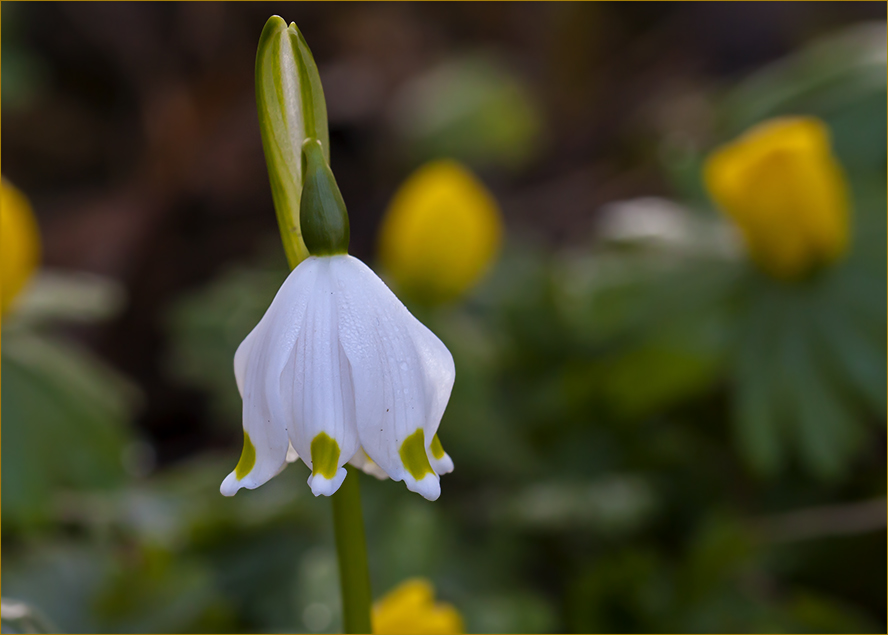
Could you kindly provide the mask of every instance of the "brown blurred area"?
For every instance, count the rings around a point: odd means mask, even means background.
[[[398,93],[407,82],[455,55],[483,51],[493,53],[528,84],[542,114],[542,148],[522,167],[476,166],[502,204],[509,231],[559,245],[584,237],[597,207],[609,201],[632,196],[668,193],[649,151],[668,130],[706,144],[712,123],[694,101],[700,87],[731,80],[840,25],[885,16],[883,3],[338,3],[195,2],[3,3],[3,45],[27,52],[31,84],[3,106],[3,174],[31,197],[43,232],[45,266],[95,272],[120,281],[128,292],[128,308],[109,324],[76,331],[109,361],[140,384],[147,397],[138,423],[156,444],[161,463],[175,460],[209,444],[222,444],[200,394],[167,381],[159,363],[166,344],[161,316],[173,300],[235,262],[259,258],[282,260],[255,110],[253,72],[255,49],[264,21],[274,13],[299,24],[318,62],[328,103],[333,165],[352,219],[352,254],[372,260],[377,223],[392,192],[417,163],[396,133],[392,113]]]

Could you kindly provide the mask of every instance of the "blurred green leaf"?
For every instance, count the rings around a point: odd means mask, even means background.
[[[798,434],[801,457],[814,472],[825,477],[836,477],[846,470],[850,460],[862,441],[861,423],[836,392],[835,386],[824,379],[823,372],[811,353],[812,342],[804,331],[795,330],[783,333],[785,384],[792,407]]]
[[[781,414],[775,392],[779,390],[779,372],[768,359],[779,336],[778,315],[772,303],[759,301],[751,306],[745,320],[738,332],[733,378],[736,392],[733,416],[734,430],[740,452],[753,470],[763,475],[774,476],[783,465],[786,432],[782,428]]]
[[[641,546],[636,549],[628,550],[624,549],[614,553],[605,554],[570,583],[566,596],[569,631],[574,632],[619,632],[666,631],[673,630],[665,618],[669,606],[673,603],[672,590],[668,580],[669,572],[668,566],[649,547]]]
[[[883,629],[866,616],[861,614],[853,607],[820,594],[807,591],[800,591],[790,600],[789,611],[797,626],[798,632],[845,633],[872,633],[879,632]]]
[[[551,603],[541,596],[524,591],[511,594],[484,594],[460,603],[459,608],[464,613],[474,632],[497,633],[536,633],[551,632],[555,623],[555,612]]]
[[[51,512],[52,495],[60,488],[99,488],[122,484],[125,476],[123,453],[131,434],[127,426],[137,399],[137,392],[128,382],[87,353],[60,340],[22,330],[4,331],[2,356],[4,443],[4,510],[7,520],[21,523],[46,519]]]
[[[407,83],[396,97],[392,119],[419,159],[446,156],[454,157],[475,164],[519,168],[526,164],[539,149],[542,133],[542,119],[530,91],[521,78],[499,60],[489,55],[477,54],[450,60]]]
[[[884,363],[877,352],[878,340],[867,342],[861,329],[849,325],[849,308],[836,299],[836,293],[847,277],[837,270],[792,287],[757,276],[751,277],[749,310],[742,318],[741,338],[737,344],[735,371],[737,398],[735,406],[738,440],[751,465],[763,473],[773,475],[784,465],[786,450],[793,447],[809,470],[824,477],[836,478],[845,472],[862,443],[866,427],[866,410],[879,413],[884,407]]]
[[[812,335],[816,342],[820,343],[824,354],[834,361],[838,368],[833,371],[844,384],[846,389],[856,397],[863,400],[873,412],[885,417],[886,411],[886,392],[885,387],[888,382],[886,375],[886,361],[879,339],[872,340],[867,338],[863,329],[859,327],[854,318],[830,305],[821,307],[813,316],[815,331]]]
[[[102,627],[93,614],[91,601],[109,567],[111,555],[107,550],[70,543],[55,544],[40,541],[33,544],[30,550],[10,555],[5,553],[3,562],[4,574],[4,593],[12,597],[19,598],[49,617],[59,632],[99,632]]]
[[[215,595],[210,571],[192,558],[185,558],[156,547],[144,546],[135,550],[125,559],[118,560],[105,579],[93,601],[96,614],[107,631],[140,633],[151,632],[171,632],[175,630],[193,630],[199,623],[202,616],[214,608],[214,604],[222,605],[222,599]]]

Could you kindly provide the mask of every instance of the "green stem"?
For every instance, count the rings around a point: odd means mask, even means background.
[[[338,491],[332,496],[334,528],[339,564],[343,611],[343,624],[345,633],[372,633],[371,618],[371,604],[372,600],[361,504],[359,479],[361,472],[348,465],[348,475]]]

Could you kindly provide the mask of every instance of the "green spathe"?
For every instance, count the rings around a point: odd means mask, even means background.
[[[319,139],[329,162],[329,139],[325,100],[317,68],[305,39],[293,22],[288,26],[280,16],[272,16],[267,22],[261,34],[256,57],[256,94],[259,123],[275,209],[287,258],[292,270],[309,255],[301,236],[299,210],[303,184],[302,161],[302,145],[306,138]]]
[[[402,462],[407,470],[417,480],[421,480],[427,473],[432,473],[432,469],[426,453],[424,438],[424,431],[420,428],[404,440],[399,451]]]
[[[334,176],[328,164],[320,141],[313,139],[306,139],[302,149],[302,170],[304,179],[300,210],[300,219],[303,242],[312,256],[323,256],[347,253],[349,240],[349,223],[346,208]]]
[[[328,479],[333,479],[337,472],[340,453],[340,449],[337,442],[324,432],[320,432],[312,441],[310,446],[312,465],[312,474],[315,475],[319,474]]]
[[[241,457],[235,469],[235,475],[239,480],[248,475],[255,465],[256,455],[255,447],[245,429],[244,434],[244,442]]]

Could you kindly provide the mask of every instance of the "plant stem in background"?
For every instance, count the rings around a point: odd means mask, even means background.
[[[360,471],[348,465],[349,474],[338,491],[332,496],[334,528],[339,565],[343,612],[343,627],[345,633],[371,633],[371,604],[372,600],[359,484]]]

